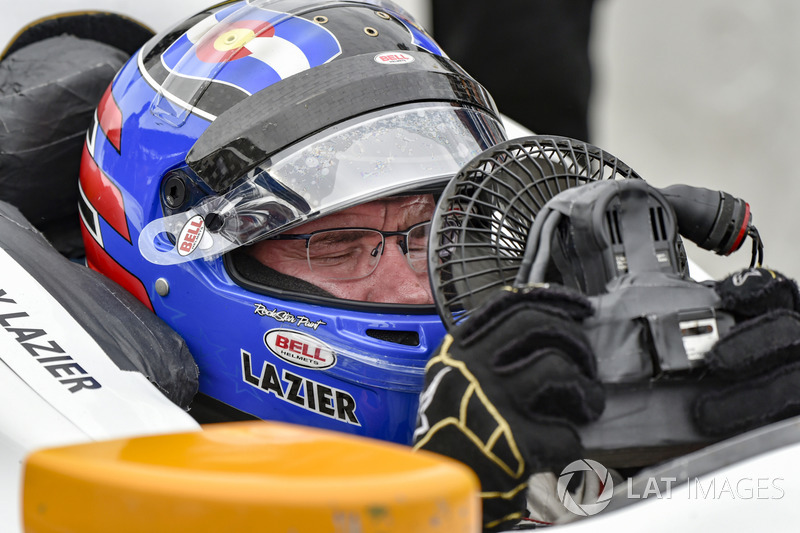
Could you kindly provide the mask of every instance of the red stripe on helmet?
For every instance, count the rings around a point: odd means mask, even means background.
[[[122,194],[120,190],[100,169],[86,147],[84,147],[80,171],[80,183],[87,200],[97,211],[100,216],[118,233],[129,242],[132,242],[129,233]]]
[[[112,145],[113,145],[117,152],[121,152],[121,139],[122,113],[113,96],[110,83],[98,106],[97,113],[99,125]]]
[[[81,220],[81,229],[85,245],[86,261],[88,267],[104,275],[118,284],[139,300],[152,311],[154,310],[148,294],[142,281],[135,276],[114,260],[96,241],[92,239],[88,231]]]

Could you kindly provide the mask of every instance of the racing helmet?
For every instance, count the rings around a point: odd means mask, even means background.
[[[337,298],[301,280],[272,271],[245,253],[249,246],[326,215],[381,198],[439,191],[465,163],[506,136],[493,100],[484,88],[462,70],[401,8],[384,0],[250,0],[218,4],[153,37],[119,71],[99,104],[94,123],[87,134],[80,175],[80,213],[88,266],[117,281],[184,337],[200,369],[200,392],[195,404],[204,406],[208,421],[256,417],[327,428],[403,443],[411,440],[426,361],[445,333],[434,306],[367,302]]]

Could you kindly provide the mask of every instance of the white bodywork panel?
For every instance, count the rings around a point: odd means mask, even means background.
[[[0,517],[17,517],[9,521],[4,519],[0,530],[11,533],[22,530],[19,522],[21,465],[29,451],[45,447],[130,436],[196,430],[200,427],[187,413],[171,402],[140,373],[120,370],[64,308],[4,251],[0,249],[0,324],[0,426]]]

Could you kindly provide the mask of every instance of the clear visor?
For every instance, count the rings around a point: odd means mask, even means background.
[[[503,128],[494,117],[482,111],[439,103],[413,104],[372,113],[331,127],[277,154],[263,165],[255,169],[225,194],[208,197],[188,211],[152,221],[140,232],[139,243],[141,254],[152,263],[165,265],[218,256],[240,246],[248,245],[302,223],[352,206],[395,194],[443,185],[476,155],[504,139]]]

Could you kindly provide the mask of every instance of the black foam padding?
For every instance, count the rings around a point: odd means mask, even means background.
[[[106,44],[124,52],[127,56],[131,55],[146,42],[154,34],[152,30],[142,23],[119,14],[107,12],[79,12],[48,17],[35,21],[20,31],[6,47],[0,60],[17,51],[36,42],[62,35],[71,35],[78,38],[91,40]]]
[[[199,387],[199,370],[183,339],[165,323],[129,293],[107,278],[60,255],[15,207],[0,201],[0,247],[35,279],[42,289],[51,295],[97,343],[119,369],[141,373],[171,401],[184,409],[188,407]],[[3,278],[4,288],[12,292],[15,280]]]
[[[116,72],[127,58],[125,53],[108,45],[63,34],[38,41],[16,51],[0,62],[0,199],[18,207],[27,219],[48,236],[59,251],[72,258],[82,255],[78,213],[78,179],[83,145],[97,105]]]

